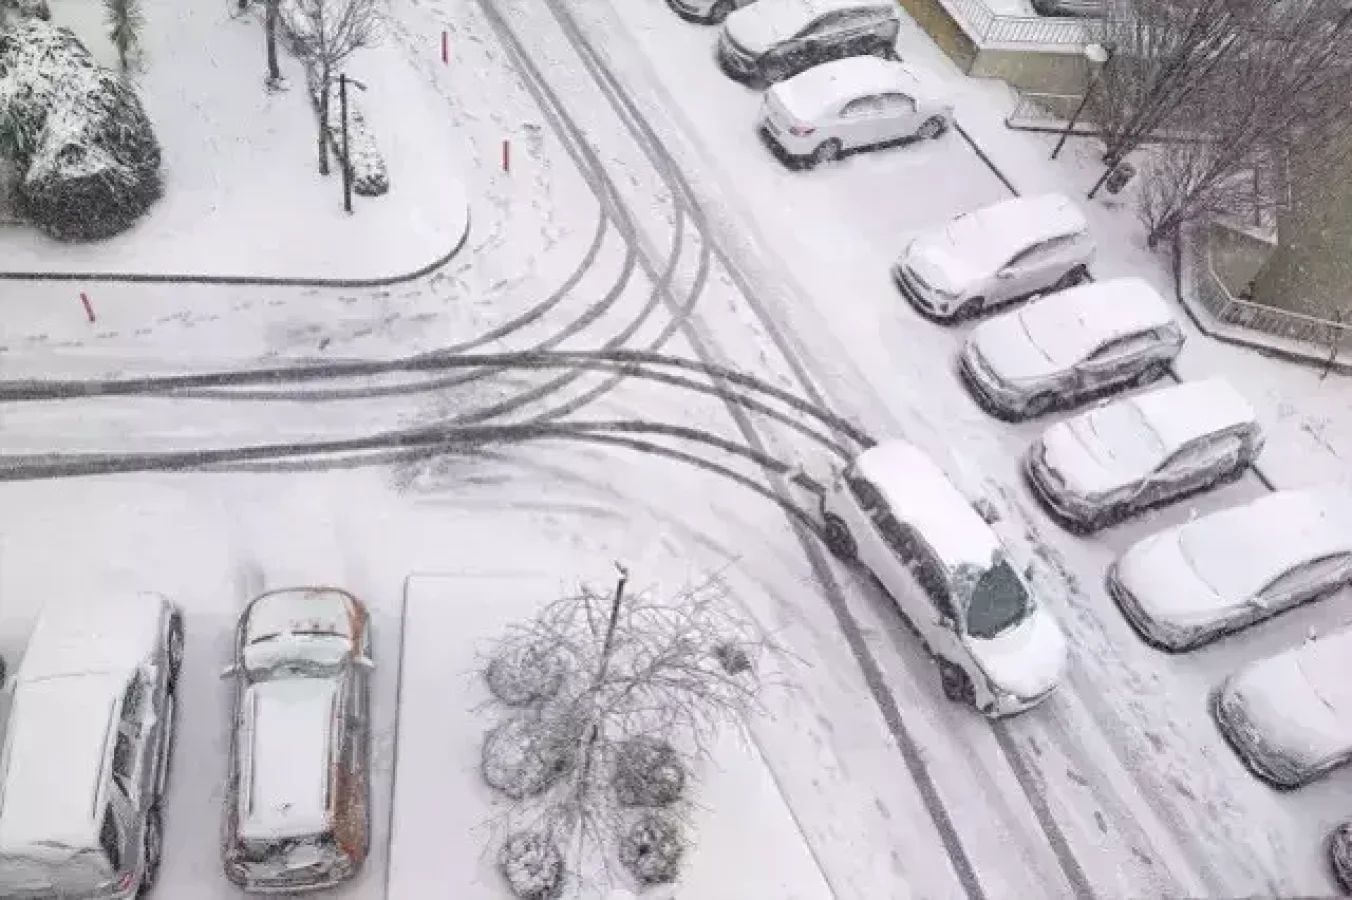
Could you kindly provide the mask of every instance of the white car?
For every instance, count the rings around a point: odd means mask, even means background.
[[[938,139],[948,129],[953,107],[934,78],[908,64],[863,55],[824,63],[774,85],[764,95],[759,127],[763,136],[786,157],[815,165],[834,160],[847,153],[909,139]]]
[[[1158,389],[1141,395],[1115,400],[1048,427],[1027,453],[1024,469],[1036,496],[1063,523],[1083,532],[1095,531],[1118,519],[1193,494],[1224,480],[1239,477],[1262,449],[1263,436],[1255,414],[1248,402],[1226,380],[1214,378]]]
[[[668,5],[680,16],[688,21],[704,24],[718,24],[723,22],[730,13],[755,1],[753,0],[667,0]]]
[[[901,13],[896,4],[887,0],[758,0],[730,14],[722,27],[716,54],[720,67],[731,78],[747,83],[774,83],[831,60],[861,55],[874,55],[884,58],[895,58]]]
[[[1004,419],[1035,418],[1057,407],[1067,407],[1125,385],[1145,386],[1165,375],[1184,344],[1184,335],[1166,303],[1150,285],[1138,278],[1122,278],[1085,284],[1048,295],[1025,306],[982,323],[970,333],[959,355],[959,368],[969,389],[983,408]]]
[[[992,307],[1038,293],[1064,289],[1087,280],[1095,247],[1084,215],[1072,201],[1058,194],[1012,198],[957,217],[944,227],[913,239],[893,266],[892,275],[901,292],[923,314],[935,320],[949,321],[973,316]]]
[[[987,716],[998,717],[1025,711],[1046,699],[1059,684],[1067,663],[1066,639],[1051,613],[1037,602],[995,533],[973,506],[922,451],[903,441],[890,439],[862,452],[847,469],[838,472],[822,503],[824,533],[829,546],[840,558],[863,563],[887,590],[937,662],[945,694],[952,700],[971,704]]]
[[[1133,626],[1152,645],[1175,652],[1195,648],[1336,590],[1352,582],[1352,494],[1333,485],[1314,489],[1282,491],[1157,532],[1131,546],[1107,571],[1108,590]]]
[[[1293,789],[1308,784],[1352,759],[1352,641],[1352,629],[1345,629],[1253,663],[1231,676],[1214,696],[1212,712],[1227,741],[1254,775],[1281,789]]]

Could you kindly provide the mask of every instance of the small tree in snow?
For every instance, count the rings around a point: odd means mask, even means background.
[[[538,853],[544,844],[563,849],[578,869],[588,852],[610,847],[641,884],[674,879],[684,845],[678,835],[690,763],[713,754],[715,735],[725,727],[743,731],[758,708],[764,681],[756,666],[774,648],[748,624],[727,610],[727,599],[713,580],[665,601],[627,591],[628,572],[622,568],[615,590],[604,595],[589,589],[550,604],[530,621],[513,628],[495,647],[485,673],[491,690],[512,716],[485,741],[485,778],[517,801],[509,815],[510,838]],[[503,860],[504,872],[512,883],[521,861]],[[549,896],[555,888],[537,884],[538,893],[517,896]],[[516,739],[506,746],[505,735],[516,733]]]
[[[310,67],[317,99],[319,126],[318,147],[320,175],[329,174],[328,147],[331,89],[337,72],[353,53],[374,43],[378,35],[379,15],[375,0],[293,0],[295,15],[285,23],[296,47]]]
[[[120,69],[124,73],[128,71],[130,54],[139,46],[139,36],[144,23],[144,19],[140,0],[105,0],[110,40],[118,52]]]
[[[282,82],[277,49],[277,33],[279,21],[279,8],[281,0],[265,0],[265,43],[267,67],[266,85],[270,88],[276,88],[281,86]]]

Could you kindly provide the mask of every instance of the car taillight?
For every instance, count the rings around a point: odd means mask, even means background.
[[[134,873],[129,872],[120,876],[116,884],[118,892],[124,892],[130,890],[135,880]]]
[[[815,131],[815,127],[808,126],[794,125],[789,128],[790,134],[800,137],[812,135]]]

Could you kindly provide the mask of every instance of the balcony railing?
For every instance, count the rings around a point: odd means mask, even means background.
[[[1100,38],[1102,25],[1094,20],[1067,18],[1053,18],[1033,16],[1010,16],[996,13],[981,0],[939,0],[980,44],[1071,45],[1082,46]]]

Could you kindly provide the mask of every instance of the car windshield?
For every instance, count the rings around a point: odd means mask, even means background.
[[[328,631],[286,631],[262,635],[253,638],[244,648],[244,662],[249,670],[257,672],[280,668],[320,672],[329,671],[343,663],[350,649],[350,638]]]
[[[1199,579],[1223,599],[1238,601],[1254,595],[1283,570],[1273,558],[1261,527],[1232,527],[1228,528],[1206,527],[1204,523],[1197,523],[1192,527],[1184,527],[1177,541],[1181,554]]]
[[[1127,470],[1135,472],[1150,472],[1158,465],[1167,452],[1168,448],[1135,404],[1128,401],[1111,403],[1084,415],[1077,423],[1080,428],[1092,435],[1098,454]]]
[[[1025,586],[1007,559],[998,558],[993,566],[976,576],[966,603],[966,630],[969,635],[982,639],[992,639],[1025,620],[1033,610],[1033,604]]]

